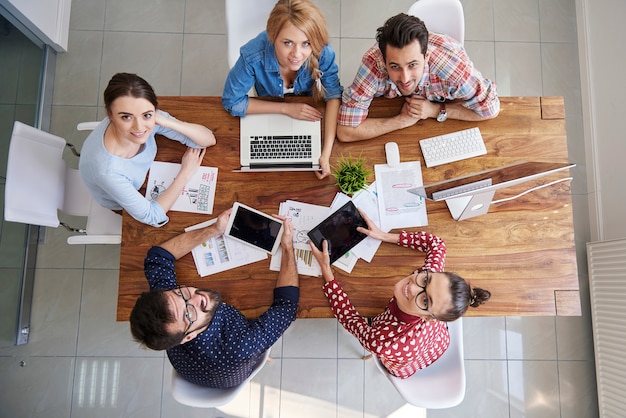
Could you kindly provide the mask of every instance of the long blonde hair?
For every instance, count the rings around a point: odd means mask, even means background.
[[[284,25],[288,22],[292,24],[306,35],[311,45],[312,53],[308,61],[308,68],[314,81],[313,96],[315,100],[320,100],[324,98],[325,90],[321,82],[322,73],[319,68],[319,59],[323,48],[329,44],[329,37],[324,16],[320,10],[310,0],[279,0],[272,10],[268,19],[266,29],[269,40],[273,43]]]

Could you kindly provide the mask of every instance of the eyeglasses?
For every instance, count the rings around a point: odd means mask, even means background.
[[[191,299],[191,293],[189,289],[184,285],[180,285],[175,288],[174,293],[179,296],[183,298],[186,307],[185,316],[188,321],[188,325],[184,332],[184,336],[187,336],[192,325],[197,319],[197,312],[195,306],[187,302]]]
[[[415,283],[418,287],[422,289],[416,296],[415,301],[416,306],[420,309],[429,313],[430,316],[436,319],[435,315],[429,311],[429,300],[426,288],[430,282],[431,278],[429,270],[421,270],[423,271],[415,271]],[[421,272],[426,273],[423,277],[423,285],[418,282]]]

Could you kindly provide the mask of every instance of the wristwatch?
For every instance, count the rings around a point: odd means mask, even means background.
[[[443,122],[447,120],[447,113],[446,108],[444,103],[443,102],[440,106],[440,111],[436,118],[438,122]]]

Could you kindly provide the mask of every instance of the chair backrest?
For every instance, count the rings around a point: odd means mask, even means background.
[[[227,35],[229,68],[233,67],[240,55],[239,51],[242,46],[265,29],[268,17],[277,0],[225,0],[225,8]]]
[[[78,170],[67,167],[62,157],[66,142],[63,138],[16,121],[13,130],[9,149],[5,193],[5,220],[40,226],[57,227],[61,224],[58,215],[59,210],[68,215],[87,217],[87,235],[68,236],[68,243],[73,244],[97,243],[102,244],[121,242],[121,234],[122,220],[120,215],[101,207],[92,199],[89,191],[80,178]]]
[[[391,375],[376,356],[373,357],[379,370],[385,375],[404,399],[409,403],[418,407],[430,409],[440,409],[453,407],[461,403],[465,395],[466,381],[464,361],[462,317],[457,320],[448,323],[451,343],[447,351],[434,363],[424,369],[418,371],[412,376],[406,379],[401,379]]]
[[[425,24],[429,32],[433,32],[448,35],[463,44],[465,31],[463,7],[459,0],[417,0],[409,9],[407,14],[415,16],[421,19]]]
[[[9,148],[7,167],[5,198],[5,220],[42,226],[59,227],[59,222],[57,210],[63,210],[65,197],[65,185],[67,168],[62,158],[63,150],[66,144],[65,139],[16,121],[14,125]]]
[[[194,384],[185,380],[173,369],[171,378],[172,394],[175,400],[184,405],[201,408],[210,408],[222,406],[232,401],[263,367],[269,358],[270,353],[270,349],[268,349],[254,367],[250,376],[238,386],[230,388],[220,389],[206,387]]]

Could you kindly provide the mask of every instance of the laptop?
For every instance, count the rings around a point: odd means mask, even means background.
[[[240,118],[240,159],[241,169],[236,171],[250,172],[285,171],[320,171],[319,160],[321,153],[321,121],[312,122],[295,119],[281,114],[253,114]]]

